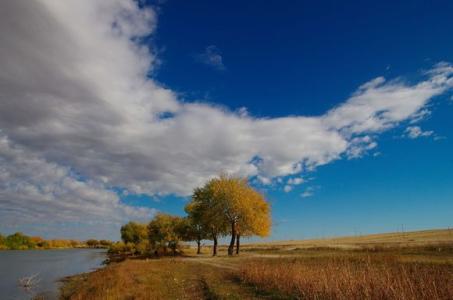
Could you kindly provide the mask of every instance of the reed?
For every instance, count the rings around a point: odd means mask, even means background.
[[[453,266],[445,264],[407,263],[400,262],[396,257],[390,256],[386,257],[380,256],[375,258],[371,255],[363,257],[334,257],[322,259],[298,259],[282,258],[270,260],[255,260],[245,264],[240,269],[239,276],[242,281],[254,286],[259,290],[270,292],[285,298],[306,299],[453,299]]]

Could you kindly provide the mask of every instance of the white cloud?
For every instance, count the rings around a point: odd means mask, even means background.
[[[291,191],[292,190],[292,186],[288,185],[285,185],[283,189],[285,193],[286,192],[287,193]]]
[[[295,177],[297,178],[292,178],[288,179],[287,183],[291,185],[298,185],[303,183],[304,181],[304,179],[300,177]]]
[[[203,53],[197,55],[196,57],[197,61],[201,62],[202,63],[213,67],[219,70],[225,70],[225,67],[223,62],[223,58],[220,51],[217,46],[213,45],[208,45],[205,49]]]
[[[351,139],[350,144],[350,146],[346,153],[349,159],[357,158],[362,157],[364,153],[365,153],[369,150],[373,149],[377,147],[377,144],[370,136],[366,135],[365,136],[361,136],[357,137]]]
[[[289,192],[292,190],[295,185],[299,185],[303,183],[304,181],[305,180],[301,177],[292,177],[294,178],[289,178],[286,183],[286,184],[283,188],[284,192],[288,193]]]
[[[315,188],[313,187],[307,187],[304,192],[302,192],[300,196],[303,198],[307,198],[313,196],[314,194]]]
[[[258,174],[257,178],[260,183],[264,185],[270,185],[272,182],[273,181],[269,178],[259,175]]]
[[[0,170],[23,170],[7,175],[8,182],[22,182],[34,177],[32,185],[20,185],[15,194],[3,183],[0,192],[1,211],[15,211],[24,215],[35,212],[56,214],[60,207],[67,212],[66,218],[84,216],[87,210],[93,210],[90,219],[97,220],[101,214],[113,220],[121,220],[136,213],[135,209],[120,204],[116,195],[109,190],[113,187],[120,187],[131,193],[189,195],[192,189],[220,172],[265,178],[268,183],[273,179],[309,171],[343,157],[356,157],[377,146],[373,136],[419,114],[432,98],[453,88],[453,66],[443,62],[425,73],[419,83],[409,84],[399,80],[386,81],[382,76],[364,84],[341,104],[320,116],[296,116],[276,118],[255,118],[243,109],[236,112],[202,103],[179,102],[175,93],[147,77],[152,71],[157,60],[155,54],[140,43],[142,37],[152,33],[158,21],[152,9],[141,10],[133,0],[71,0],[63,1],[41,0],[18,0],[0,2],[0,130],[10,149],[20,149],[20,158],[40,161],[32,169],[20,167],[20,160],[8,161],[3,151]],[[54,188],[63,180],[69,182],[62,197],[52,198]],[[61,172],[61,176],[35,178],[33,174],[45,172],[49,167]],[[63,170],[71,170],[87,180],[80,180]],[[32,195],[38,195],[42,199],[32,203]],[[38,188],[47,185],[53,188]]]
[[[431,111],[427,109],[421,109],[420,111],[413,115],[409,122],[411,123],[409,124],[414,124],[429,117],[431,115]]]
[[[432,97],[443,93],[447,90],[452,88],[453,84],[452,73],[453,75],[453,68],[446,68],[444,64],[439,64],[428,72],[428,78],[414,85],[409,85],[399,80],[395,80],[386,82],[384,78],[380,77],[361,86],[352,96],[347,102],[328,112],[325,117],[325,122],[333,128],[339,130],[346,136],[351,135],[372,132],[379,132],[392,127],[405,120],[409,119],[420,112]]]
[[[410,126],[406,128],[405,132],[407,137],[414,139],[421,137],[425,137],[432,136],[434,132],[432,131],[424,131],[418,126]]]
[[[307,191],[309,190],[305,191],[301,194],[302,199],[303,198],[305,198],[313,196],[313,192],[311,191]]]
[[[82,180],[68,167],[61,166],[38,157],[33,153],[18,146],[11,145],[10,141],[4,136],[0,134],[0,228],[7,230],[19,223],[20,225],[38,223],[42,226],[51,223],[67,224],[72,223],[84,228],[89,224],[95,223],[99,226],[106,225],[116,228],[131,219],[140,220],[148,220],[156,212],[150,208],[132,207],[122,204],[117,194],[107,189],[101,183],[88,180]],[[90,230],[83,236],[87,238],[97,234]]]

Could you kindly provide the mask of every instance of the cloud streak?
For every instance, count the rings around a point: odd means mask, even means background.
[[[179,101],[175,93],[147,77],[157,60],[155,54],[142,43],[142,38],[153,33],[157,23],[156,15],[151,8],[139,8],[135,1],[91,1],[12,0],[0,2],[0,123],[2,145],[0,175],[5,180],[0,187],[0,198],[2,226],[6,216],[9,222],[26,215],[34,215],[34,221],[51,216],[61,221],[83,218],[108,222],[144,216],[153,212],[123,205],[111,188],[120,187],[132,193],[189,195],[194,187],[220,172],[264,178],[267,183],[274,178],[302,173],[344,157],[357,157],[377,146],[374,136],[420,114],[430,100],[453,87],[453,67],[446,63],[439,64],[423,74],[419,82],[410,84],[400,80],[388,80],[379,77],[363,85],[341,104],[320,116],[296,116],[277,118],[259,118],[203,103],[186,103]],[[48,173],[53,170],[52,176],[34,176]],[[20,182],[31,182],[23,187]],[[16,158],[11,161],[7,154]]]
[[[408,137],[411,139],[415,139],[421,137],[427,137],[432,136],[434,132],[432,131],[424,131],[418,126],[410,126],[406,128],[405,132],[407,137]]]

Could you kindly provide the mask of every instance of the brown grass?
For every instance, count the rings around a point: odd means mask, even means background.
[[[417,247],[436,244],[453,244],[453,229],[441,229],[406,232],[400,232],[373,234],[356,236],[334,237],[330,238],[303,240],[275,241],[262,242],[260,243],[243,243],[243,249],[245,250],[249,248],[256,249],[288,249],[300,248],[304,249],[311,248],[324,248],[347,249],[351,250],[353,249],[360,250],[377,247],[382,249],[389,248],[398,248]]]
[[[111,264],[107,267],[91,273],[71,278],[69,282],[64,285],[62,291],[61,299],[75,299],[79,300],[90,299],[186,299],[196,299],[201,298],[201,291],[198,280],[195,276],[191,276],[191,272],[197,270],[189,270],[189,264],[177,260],[164,259],[160,260],[127,260],[123,262]]]
[[[213,265],[201,263],[192,259],[170,258],[160,258],[162,259],[134,260],[129,259],[119,263],[114,263],[102,269],[86,274],[70,277],[65,280],[61,289],[61,299],[82,300],[100,299],[104,300],[133,299],[255,299],[253,289],[237,284],[236,278],[233,271],[227,268],[219,268]]]
[[[419,232],[387,234],[345,238],[246,245],[240,256],[226,257],[226,247],[220,247],[219,257],[212,258],[210,254],[210,247],[203,247],[203,255],[196,255],[193,249],[185,249],[186,257],[154,259],[128,259],[119,263],[113,263],[102,269],[91,273],[71,277],[63,283],[61,299],[256,299],[432,299],[453,299],[453,242],[451,230],[435,230]]]
[[[310,259],[293,259],[287,258],[254,260],[242,266],[239,275],[241,280],[256,287],[260,290],[271,292],[283,298],[308,299],[453,299],[453,266],[448,265],[413,263],[402,263],[395,257],[373,256],[343,257],[337,257]]]

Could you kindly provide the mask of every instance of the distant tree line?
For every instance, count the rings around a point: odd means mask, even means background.
[[[121,227],[121,237],[122,241],[112,244],[110,248],[111,253],[137,254],[142,255],[152,254],[156,255],[177,254],[180,248],[180,241],[193,242],[197,243],[197,254],[201,253],[201,240],[213,240],[212,255],[217,255],[218,240],[222,237],[231,236],[228,251],[228,255],[239,254],[240,250],[240,238],[246,236],[257,236],[264,237],[269,234],[271,225],[270,208],[268,203],[261,194],[249,186],[246,179],[222,175],[209,181],[203,186],[195,189],[190,201],[185,208],[187,216],[182,217],[159,213],[147,224],[142,224],[134,222],[130,222]]]
[[[103,240],[96,240],[92,239],[85,241],[72,240],[60,239],[56,239],[46,240],[38,236],[28,236],[20,232],[15,233],[7,236],[0,234],[0,250],[19,250],[42,249],[74,248],[108,248],[112,243],[111,241]]]

